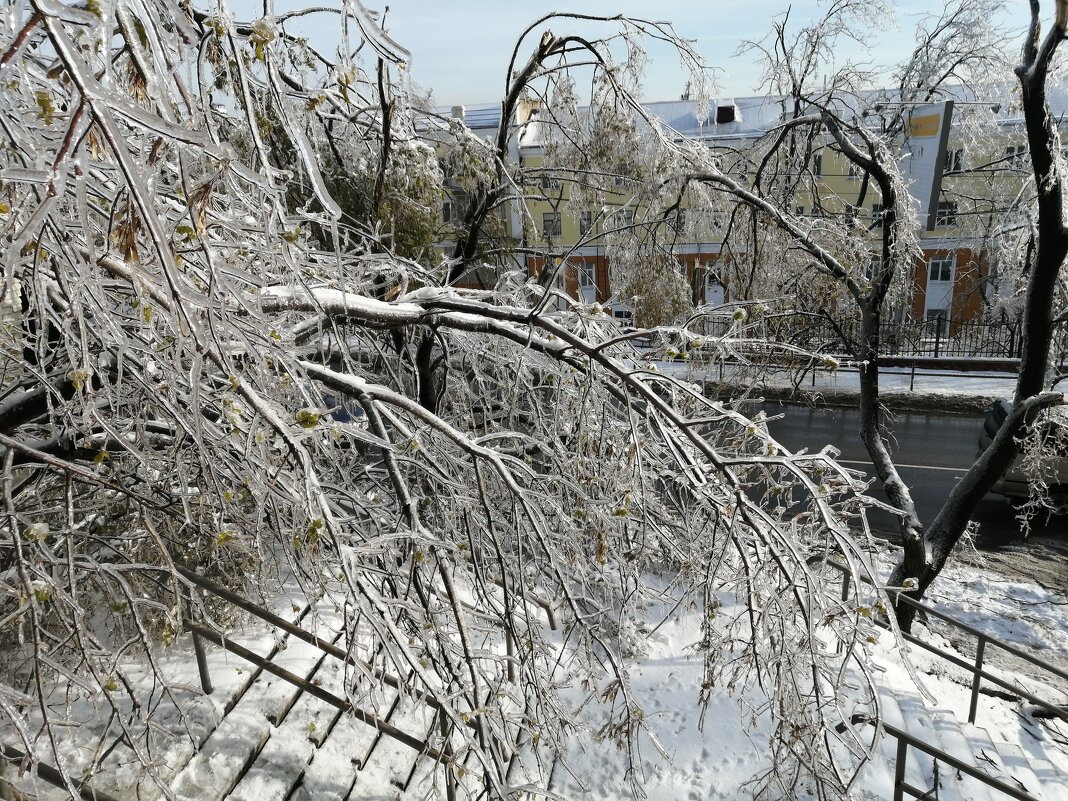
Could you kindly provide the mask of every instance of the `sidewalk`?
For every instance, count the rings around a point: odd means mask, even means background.
[[[783,369],[763,369],[738,365],[704,365],[678,361],[655,361],[656,368],[666,374],[705,384],[707,393],[733,398],[746,394],[770,399],[837,406],[855,406],[859,404],[859,371],[856,367],[842,366],[835,370],[821,368],[813,371],[798,382],[795,374]],[[937,411],[962,414],[983,414],[997,398],[1012,397],[1017,377],[1015,373],[941,370],[923,368],[883,367],[880,372],[881,401],[893,411]]]

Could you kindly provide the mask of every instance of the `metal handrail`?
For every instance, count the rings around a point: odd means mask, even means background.
[[[883,721],[881,725],[884,731],[898,741],[897,755],[895,769],[893,801],[903,801],[905,791],[915,798],[924,798],[929,796],[930,791],[917,788],[904,780],[908,747],[912,747],[928,755],[961,773],[969,776],[1019,801],[1040,801],[1035,796],[988,774],[983,771],[899,728]],[[866,715],[858,714],[851,717],[851,723],[869,723],[876,726],[876,721]]]
[[[974,665],[928,643],[909,633],[901,632],[909,643],[915,644],[972,674],[972,682],[968,722],[975,723],[981,683],[984,679],[1024,698],[1058,716],[1064,717],[1068,711],[1065,707],[1044,700],[1013,683],[983,670],[986,645],[991,644],[1055,676],[1068,680],[1068,672],[1052,665],[1026,651],[1002,641],[909,596],[900,590],[887,590],[893,600],[900,601],[946,622],[960,630],[977,637],[976,659]],[[848,599],[853,574],[849,567],[832,559],[819,557],[809,560],[810,563],[819,561],[838,570],[843,574],[842,599]],[[862,582],[875,586],[871,579],[866,576],[859,576]],[[876,620],[877,624],[889,629],[889,622]]]
[[[42,780],[56,787],[69,791],[68,780],[81,798],[87,801],[119,801],[112,796],[97,790],[87,781],[70,775],[65,779],[63,773],[58,769],[45,763],[37,761],[36,766],[37,776]],[[27,759],[27,755],[17,749],[0,743],[0,758],[14,762],[21,762]],[[4,780],[0,775],[0,785]]]

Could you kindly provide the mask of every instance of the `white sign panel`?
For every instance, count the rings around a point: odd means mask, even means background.
[[[942,103],[927,104],[914,107],[908,117],[902,153],[903,157],[902,165],[904,176],[910,183],[909,192],[921,225],[928,231],[934,230],[953,109],[953,101],[947,101]]]

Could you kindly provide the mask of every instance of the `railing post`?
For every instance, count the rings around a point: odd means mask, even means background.
[[[904,797],[904,790],[905,770],[907,755],[908,744],[904,739],[898,738],[897,754],[895,767],[894,790],[893,801],[903,801]]]
[[[186,627],[191,630],[196,661],[202,690],[207,696],[213,692],[213,687],[210,677],[210,673],[203,638],[189,624],[195,621],[195,605],[192,597],[187,597],[184,603]]]
[[[977,644],[977,649],[975,667],[976,671],[973,676],[968,722],[974,724],[976,719],[978,699],[981,681],[981,677],[979,674],[983,667],[984,656],[986,640],[986,636],[979,636]]]
[[[210,695],[213,691],[205,649],[203,641],[199,634],[194,631],[192,634],[195,654],[202,690],[206,695]]]

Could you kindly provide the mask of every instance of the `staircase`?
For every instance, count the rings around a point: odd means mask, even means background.
[[[171,793],[174,798],[201,801],[341,801],[377,797],[383,787],[392,787],[398,798],[410,789],[424,795],[436,772],[443,785],[442,768],[425,753],[388,736],[365,720],[371,718],[410,734],[410,741],[422,744],[436,728],[436,714],[428,706],[401,697],[397,690],[381,682],[355,712],[341,708],[346,702],[346,665],[342,660],[290,634],[252,625],[226,639],[227,646],[277,666],[308,686],[302,688],[218,647],[204,649],[213,691],[206,695],[194,691],[197,675],[189,634],[175,645],[174,663],[166,666],[178,691],[171,710],[161,703],[151,729],[134,738],[150,767],[147,771],[128,742],[102,737],[108,728],[106,719],[86,719],[69,735],[64,762],[77,780],[94,757],[96,742],[108,742],[108,752],[92,775],[83,776],[91,789],[82,793],[85,798],[155,801]],[[344,627],[338,612],[304,603],[286,618],[328,642],[337,642]],[[45,801],[69,798],[68,792],[47,781],[43,770],[41,778],[4,776],[21,792]]]
[[[1003,741],[983,727],[961,722],[952,711],[928,707],[921,695],[900,691],[881,691],[882,721],[888,732],[892,728],[902,731],[958,759],[988,776],[1040,801],[1061,801],[1068,798],[1068,773],[1061,772],[1050,761],[1037,754],[1025,755],[1018,745]],[[966,801],[1002,801],[1010,796],[990,785],[942,763],[938,759],[909,747],[904,763],[903,778],[906,783],[930,794],[925,797]],[[863,786],[877,798],[889,799],[909,796],[895,795],[895,773],[900,757],[900,740],[889,734],[880,741],[879,749],[882,759],[875,759],[867,766]]]
[[[156,703],[152,729],[118,737],[115,722],[91,716],[64,733],[68,738],[63,763],[76,772],[98,760],[97,770],[83,777],[101,799],[156,801],[166,795],[198,801],[340,801],[381,798],[385,787],[391,800],[425,798],[435,782],[454,800],[457,788],[448,783],[432,744],[437,742],[437,714],[430,704],[403,697],[387,681],[378,682],[356,710],[346,709],[346,671],[353,670],[328,645],[339,642],[344,627],[340,612],[327,603],[314,604],[279,596],[272,613],[306,636],[320,637],[327,647],[307,642],[286,629],[246,626],[223,642],[232,651],[246,650],[244,658],[218,646],[203,653],[213,690],[205,695],[195,686],[202,677],[192,659],[190,637],[160,662],[175,689],[170,699],[161,697],[158,686],[143,703]],[[962,722],[963,714],[928,706],[921,695],[898,686],[880,691],[884,729],[877,756],[866,767],[860,787],[874,799],[921,797],[951,801],[994,801],[1013,797],[1046,801],[1068,800],[1068,774],[1038,752],[1026,754],[996,731]],[[922,752],[918,744],[902,750],[902,733],[1008,787],[1006,792]],[[41,781],[27,774],[13,784],[45,801],[70,797],[42,773]],[[131,668],[128,679],[136,686],[153,686]],[[464,787],[460,797],[475,797],[481,787]],[[288,680],[263,669],[269,663],[272,670],[288,672]],[[902,793],[905,784],[918,790],[910,796]]]

